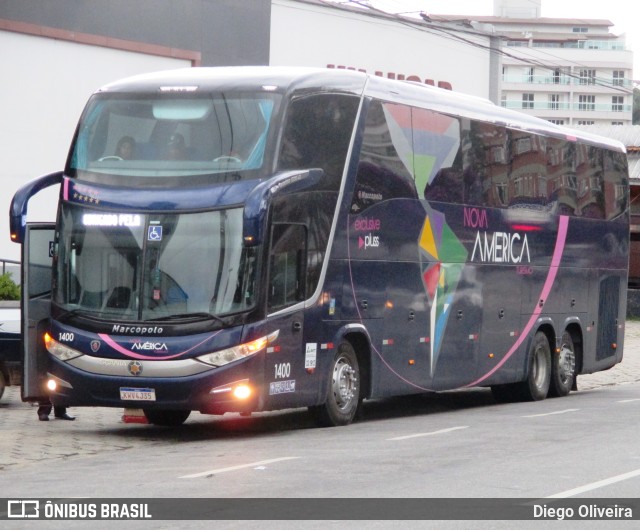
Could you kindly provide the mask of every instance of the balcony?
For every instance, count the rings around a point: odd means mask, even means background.
[[[525,74],[515,75],[503,75],[502,78],[503,85],[507,83],[528,86],[543,86],[547,87],[552,86],[578,86],[583,88],[590,87],[600,87],[616,89],[619,88],[633,89],[633,81],[625,78],[607,77],[599,76],[595,78],[586,78],[575,75],[556,75],[550,73],[546,75],[529,75]]]
[[[632,112],[632,105],[625,104],[621,104],[580,102],[566,103],[568,102],[523,102],[521,98],[517,100],[503,100],[501,106],[512,110],[549,111],[566,111],[589,112],[598,112],[615,113],[623,120],[624,114]]]

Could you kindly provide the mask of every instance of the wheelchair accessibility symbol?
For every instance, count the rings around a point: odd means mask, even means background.
[[[152,225],[148,227],[148,241],[161,241],[162,239],[162,226],[158,225]]]

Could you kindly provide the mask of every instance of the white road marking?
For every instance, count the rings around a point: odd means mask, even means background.
[[[414,438],[421,437],[429,436],[446,433],[462,429],[468,428],[468,426],[457,426],[459,427],[454,427],[425,433],[421,433],[403,436],[388,439],[388,441],[396,441]]]
[[[640,476],[640,469],[638,469],[633,471],[619,475],[610,478],[595,482],[576,488],[559,493],[546,497],[547,498],[565,498],[574,496],[589,491],[596,489],[632,478]]]
[[[546,416],[562,414],[578,411],[581,409],[566,409],[566,410],[550,412],[551,413],[546,413],[530,415],[523,416],[521,417],[528,418],[541,417]]]
[[[255,467],[259,467],[274,463],[279,462],[301,458],[299,457],[283,457],[273,459],[255,462],[246,464],[223,468],[216,469],[194,474],[186,475],[179,477],[184,479],[193,478],[197,478],[210,475],[215,475],[247,468]]]
[[[640,401],[640,398],[636,398],[632,399],[628,399],[616,401],[619,403],[627,403],[631,402]]]

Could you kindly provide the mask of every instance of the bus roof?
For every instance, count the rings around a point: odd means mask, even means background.
[[[626,152],[625,146],[620,141],[567,128],[527,114],[497,106],[489,100],[419,83],[393,80],[351,70],[294,67],[240,66],[236,67],[200,67],[163,71],[126,78],[100,88],[97,92],[186,92],[199,90],[214,91],[235,89],[254,90],[272,90],[287,93],[298,91],[337,91],[378,98],[383,100],[426,108],[451,115],[469,118],[521,130],[568,139],[576,140],[621,152]]]

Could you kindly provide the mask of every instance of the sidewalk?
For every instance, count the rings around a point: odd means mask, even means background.
[[[52,413],[50,422],[39,422],[36,414],[37,406],[21,402],[19,387],[8,387],[0,401],[0,471],[27,466],[49,459],[73,458],[129,449],[143,445],[161,445],[166,442],[166,438],[158,435],[157,428],[144,425],[122,423],[123,408],[71,408],[70,412],[78,418],[72,422],[54,419]],[[604,386],[626,384],[640,381],[640,322],[627,321],[626,325],[624,358],[622,362],[610,370],[578,377],[578,389],[584,391]],[[193,413],[188,422],[208,422],[211,417]]]

